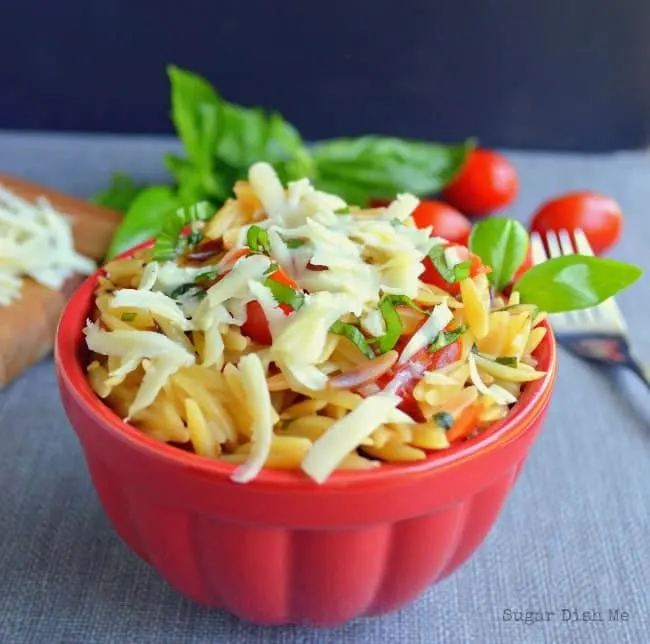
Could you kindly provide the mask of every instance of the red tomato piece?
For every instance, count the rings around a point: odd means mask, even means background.
[[[247,317],[246,321],[241,328],[242,334],[250,338],[257,343],[268,346],[272,344],[272,339],[267,319],[260,303],[256,301],[252,301],[247,304],[246,311]],[[278,269],[269,276],[270,279],[286,285],[295,290],[298,288],[296,282],[286,275],[282,269]],[[293,309],[289,306],[284,304],[280,304],[280,308],[287,316]]]
[[[417,227],[420,228],[433,227],[432,236],[441,237],[457,244],[466,245],[468,241],[471,230],[471,224],[468,219],[454,208],[443,202],[434,200],[423,200],[416,208],[412,216]]]
[[[423,259],[424,271],[419,278],[424,282],[430,284],[446,291],[453,295],[457,295],[460,290],[460,283],[448,283],[440,274],[429,257]],[[491,269],[483,264],[480,258],[476,255],[470,252],[465,246],[450,243],[445,245],[445,248],[452,247],[459,248],[458,253],[464,261],[471,260],[470,273],[470,277],[475,277],[480,274],[489,273]]]
[[[560,196],[545,203],[535,214],[532,220],[531,229],[544,236],[547,231],[572,230],[578,228],[582,229],[596,254],[602,254],[614,245],[618,240],[622,232],[623,218],[621,209],[617,202],[610,198],[594,192],[576,192]]]
[[[462,347],[461,340],[457,341],[435,352],[430,352],[427,346],[417,353],[407,362],[398,366],[381,376],[376,383],[381,390],[390,385],[390,391],[401,397],[402,401],[398,407],[415,419],[423,419],[419,407],[413,395],[413,389],[425,372],[441,368],[459,360],[462,353]]]
[[[515,168],[505,157],[493,151],[479,148],[472,152],[460,173],[443,191],[443,197],[453,206],[464,213],[475,216],[486,215],[511,203],[517,195],[518,189],[518,180]]]

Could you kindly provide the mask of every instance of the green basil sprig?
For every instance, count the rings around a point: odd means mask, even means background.
[[[513,291],[519,292],[521,304],[531,304],[548,313],[566,312],[596,306],[636,282],[643,273],[642,269],[631,264],[615,260],[583,255],[570,255],[549,259],[528,269],[513,286]],[[509,284],[525,257],[528,243],[528,236],[523,226],[511,219],[500,217],[482,221],[474,226],[470,238],[470,250],[479,256],[484,263],[493,269],[490,277],[497,291]]]
[[[246,178],[250,166],[259,160],[271,163],[284,183],[306,177],[314,181],[318,188],[339,194],[350,203],[365,206],[370,198],[392,198],[400,192],[409,192],[423,197],[439,190],[458,174],[476,142],[470,140],[457,146],[377,136],[331,140],[309,147],[294,126],[277,113],[236,105],[224,100],[207,80],[189,71],[170,65],[168,72],[171,89],[171,117],[184,150],[184,156],[169,154],[164,157],[165,164],[173,179],[173,185],[139,186],[122,174],[114,179],[111,187],[96,197],[97,201],[126,213],[107,257],[156,235],[162,228],[164,214],[170,210],[205,200],[217,208],[232,195],[232,187],[237,180]]]

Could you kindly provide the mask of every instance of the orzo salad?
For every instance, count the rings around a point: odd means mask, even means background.
[[[533,353],[545,335],[544,316],[534,305],[521,303],[516,291],[506,298],[495,293],[488,279],[491,269],[466,248],[432,236],[431,228],[416,228],[411,215],[419,200],[405,193],[384,208],[362,209],[347,204],[339,197],[316,190],[306,178],[283,186],[271,166],[261,162],[250,167],[248,180],[236,183],[233,198],[212,216],[205,203],[180,210],[170,217],[154,246],[106,264],[96,291],[96,308],[84,329],[91,356],[87,371],[92,389],[122,418],[155,439],[182,447],[202,456],[234,463],[233,481],[250,482],[264,468],[300,469],[320,484],[336,469],[366,469],[426,459],[430,453],[470,439],[509,413],[526,383],[543,377]]]

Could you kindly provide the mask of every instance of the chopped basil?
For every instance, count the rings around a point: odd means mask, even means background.
[[[453,417],[450,413],[443,411],[436,413],[433,417],[433,421],[439,426],[445,430],[450,430],[454,423]]]
[[[285,241],[286,244],[289,249],[294,249],[298,248],[302,246],[306,243],[306,240],[298,239],[290,239]]]
[[[409,296],[398,294],[386,294],[382,297],[389,298],[393,305],[403,305],[407,306],[420,313],[425,313]]]
[[[343,207],[342,207],[335,210],[334,213],[338,215],[347,215],[351,213],[350,208],[347,206]]]
[[[304,295],[300,292],[287,285],[268,277],[264,280],[264,285],[269,288],[275,300],[279,303],[290,307],[294,310],[300,309],[304,302]]]
[[[448,331],[441,331],[429,345],[429,350],[433,352],[437,351],[453,343],[468,330],[468,326],[463,324],[455,329]]]
[[[335,334],[344,336],[349,340],[367,357],[371,359],[375,357],[375,354],[368,344],[362,332],[358,328],[351,324],[340,321],[336,321],[330,328],[330,332]]]
[[[190,295],[197,298],[197,299],[202,300],[207,294],[205,290],[197,286],[193,283],[186,283],[179,286],[170,293],[170,297],[175,300],[184,295]]]
[[[384,320],[386,332],[378,339],[378,349],[380,353],[385,353],[393,349],[397,343],[401,335],[403,327],[400,317],[394,306],[393,302],[390,295],[384,295],[380,301],[378,307]]]
[[[269,236],[267,231],[256,225],[251,225],[247,232],[247,244],[250,249],[255,252],[260,252],[269,253],[270,249]]]
[[[440,244],[432,247],[428,254],[430,260],[440,275],[447,283],[452,284],[462,281],[470,276],[471,262],[467,261],[462,262],[453,267],[449,266],[446,260],[445,253],[445,247]]]
[[[455,277],[455,281],[458,282],[462,281],[470,277],[471,269],[471,261],[467,260],[460,263],[453,267]]]
[[[201,242],[203,238],[203,234],[202,230],[198,229],[194,229],[189,234],[186,239],[187,245],[191,247],[195,247]]]
[[[197,221],[202,221],[207,219],[213,214],[214,209],[209,202],[203,201],[190,206],[183,207],[174,211],[167,216],[163,224],[154,246],[153,257],[154,261],[167,261],[175,258],[183,251],[186,241],[181,238],[181,232],[185,226]]]
[[[124,312],[121,316],[121,320],[125,322],[131,322],[135,320],[137,316],[137,312]]]
[[[204,282],[213,281],[218,278],[219,274],[216,270],[209,270],[204,272],[197,275],[195,279],[196,282]]]
[[[378,308],[383,318],[386,330],[384,334],[378,338],[374,338],[368,342],[373,343],[378,343],[378,349],[380,353],[385,353],[393,349],[397,343],[402,333],[403,327],[400,317],[395,307],[397,305],[405,305],[410,307],[419,312],[423,313],[422,309],[415,304],[412,299],[407,296],[398,294],[384,294],[379,303]]]
[[[506,357],[497,357],[494,361],[502,365],[510,367],[517,367],[518,362],[518,358],[515,356],[510,356]]]

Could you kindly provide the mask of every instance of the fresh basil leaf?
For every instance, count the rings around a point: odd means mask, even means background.
[[[125,322],[131,322],[135,320],[137,316],[137,312],[130,312],[129,311],[122,313],[122,314],[120,319]]]
[[[198,75],[174,66],[169,66],[167,71],[171,87],[171,117],[180,139],[192,164],[203,185],[204,180],[209,183],[214,167],[214,155],[220,132],[225,127],[222,101],[212,86],[204,79]]]
[[[384,320],[386,332],[378,339],[378,349],[380,353],[385,353],[393,349],[397,343],[401,335],[403,327],[400,317],[394,306],[390,296],[384,295],[378,304],[378,308]]]
[[[166,216],[172,211],[180,206],[179,198],[169,186],[157,185],[148,187],[141,191],[132,203],[125,215],[113,238],[105,259],[110,259],[122,252],[157,235],[160,231]]]
[[[470,234],[468,246],[471,252],[479,256],[484,264],[492,268],[492,272],[488,274],[488,278],[498,293],[512,280],[516,272],[524,261],[528,247],[529,240],[527,231],[518,221],[503,217],[492,217],[482,220],[474,225]]]
[[[371,359],[375,357],[375,354],[368,344],[362,332],[355,326],[351,324],[343,322],[339,320],[330,327],[330,332],[339,335],[346,337],[349,340],[362,352],[362,354]]]
[[[264,282],[264,285],[269,288],[275,300],[279,303],[290,307],[294,310],[299,310],[302,306],[304,302],[304,295],[300,292],[287,285],[268,277]]]
[[[111,183],[109,187],[97,194],[92,198],[92,202],[96,204],[105,206],[119,212],[126,212],[137,196],[142,191],[143,186],[137,184],[126,174],[121,172],[117,172],[112,175]]]
[[[318,187],[323,190],[337,194],[350,203],[365,205],[370,198],[389,199],[402,192],[408,192],[420,196],[426,196],[439,191],[459,173],[475,144],[472,139],[458,145],[450,145],[371,135],[352,139],[345,138],[323,141],[312,148]]]
[[[450,413],[443,411],[434,413],[433,420],[437,425],[446,430],[450,430],[454,423],[454,418]]]
[[[290,239],[285,241],[286,244],[289,249],[295,249],[303,246],[306,242],[306,240],[300,239]]]
[[[188,206],[178,208],[167,214],[162,227],[156,239],[153,251],[153,257],[155,261],[164,261],[172,259],[176,257],[182,252],[183,246],[181,235],[183,228],[197,221],[204,221],[213,215],[214,209],[210,203],[205,201]]]
[[[429,346],[429,351],[434,352],[439,350],[457,341],[468,329],[467,325],[462,324],[455,329],[448,331],[441,331],[434,339]]]
[[[217,203],[223,203],[231,194],[234,183],[240,176],[237,172],[215,159],[213,160],[211,172],[200,171],[191,160],[169,154],[164,157],[165,165],[176,181],[178,188],[178,194],[182,203],[189,204],[206,199],[213,200]]]
[[[351,213],[350,207],[346,206],[337,209],[333,212],[337,215],[347,215]]]
[[[615,260],[581,255],[570,255],[550,259],[529,269],[514,285],[513,290],[519,292],[521,303],[537,305],[541,310],[550,313],[564,312],[594,307],[636,282],[643,273],[641,269],[633,265]]]
[[[280,178],[284,182],[313,174],[313,166],[310,154],[296,128],[285,120],[277,113],[268,114],[260,108],[247,108],[223,101],[224,122],[215,151],[216,155],[234,167],[246,168],[258,161],[267,161],[273,165]]]
[[[507,356],[503,357],[499,357],[495,358],[495,362],[502,365],[512,367],[517,367],[518,363],[518,358],[515,356]]]
[[[267,231],[259,226],[255,225],[251,225],[247,231],[247,245],[252,251],[257,252],[270,253],[270,249],[269,236]]]

